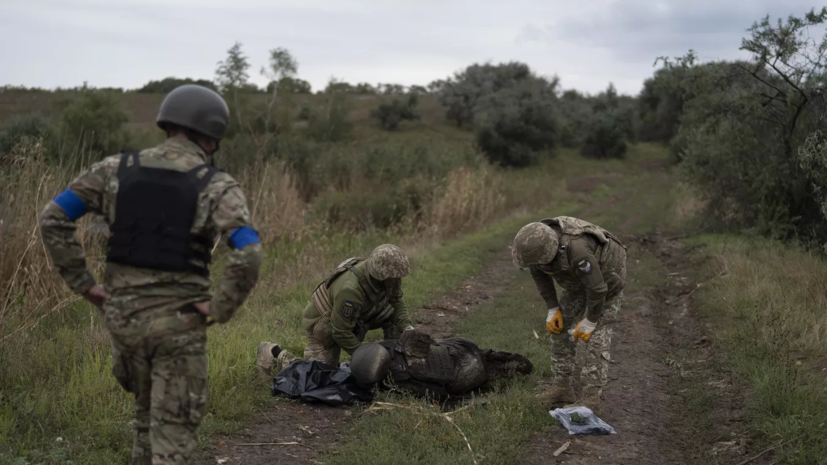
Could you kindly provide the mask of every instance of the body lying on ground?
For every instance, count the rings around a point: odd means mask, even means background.
[[[459,397],[484,387],[490,381],[500,378],[530,374],[533,369],[532,363],[525,357],[519,354],[482,349],[472,340],[460,337],[450,338],[437,342],[428,334],[418,330],[408,330],[398,339],[386,340],[379,343],[362,344],[354,353],[348,369],[315,363],[316,370],[350,370],[349,382],[363,388],[401,389],[416,396],[442,400],[452,397]],[[273,349],[276,385],[289,372],[292,363],[301,360],[293,354],[274,345]],[[313,388],[324,387],[317,384]]]

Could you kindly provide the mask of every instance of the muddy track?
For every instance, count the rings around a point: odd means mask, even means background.
[[[308,404],[274,397],[272,402],[252,419],[241,434],[230,437],[223,436],[215,437],[207,448],[198,455],[197,465],[233,464],[260,465],[277,463],[282,465],[322,463],[319,458],[326,452],[333,451],[342,441],[347,428],[358,414],[356,408],[329,407],[323,404]],[[438,340],[453,336],[454,325],[463,317],[473,312],[481,305],[495,298],[512,284],[516,278],[510,259],[510,255],[497,252],[487,260],[488,264],[478,275],[468,278],[459,286],[433,302],[413,312],[415,323],[418,328],[429,333]]]

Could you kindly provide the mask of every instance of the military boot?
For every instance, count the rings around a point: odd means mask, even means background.
[[[594,394],[590,395],[587,395],[581,399],[574,402],[565,406],[566,408],[573,407],[586,407],[590,409],[595,415],[600,415],[601,407],[601,400],[599,394]]]
[[[269,377],[272,369],[276,364],[276,359],[272,354],[272,349],[278,345],[275,343],[265,342],[261,342],[258,347],[257,354],[257,359],[256,366],[260,374],[264,377]]]
[[[535,396],[536,399],[540,401],[544,408],[551,409],[554,405],[559,404],[573,402],[577,399],[574,391],[570,385],[565,385],[555,384],[543,392]]]

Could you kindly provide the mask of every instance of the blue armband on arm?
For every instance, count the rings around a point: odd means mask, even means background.
[[[54,201],[64,212],[66,214],[70,221],[74,221],[85,215],[89,211],[86,205],[80,197],[70,189],[67,189],[57,196]]]
[[[236,229],[230,236],[230,243],[233,248],[240,250],[249,245],[261,242],[257,232],[251,228],[245,226]]]

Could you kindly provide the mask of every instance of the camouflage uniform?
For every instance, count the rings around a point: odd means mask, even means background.
[[[576,345],[568,331],[584,318],[598,323],[586,346],[586,361],[580,372],[584,397],[599,398],[606,381],[610,356],[611,326],[616,320],[621,304],[626,277],[626,247],[615,237],[604,229],[582,220],[570,217],[558,217],[527,225],[518,235],[513,248],[516,266],[528,267],[538,289],[549,309],[560,308],[563,315],[563,331],[557,334],[551,334],[552,372],[554,385],[570,388],[575,384],[574,373]],[[548,234],[548,240],[535,251],[538,258],[532,260],[525,251],[527,244],[537,240],[543,234]],[[563,289],[559,301],[554,281]]]
[[[382,328],[385,340],[398,338],[403,329],[412,325],[401,287],[390,291],[382,282],[389,278],[402,278],[410,272],[407,258],[396,246],[384,245],[378,247],[367,260],[356,258],[346,260],[325,280],[314,290],[313,298],[303,312],[303,326],[308,335],[308,342],[304,352],[304,359],[317,360],[326,364],[338,364],[342,348],[350,355],[359,347],[367,331]],[[386,254],[390,260],[381,261]]]
[[[197,429],[205,413],[208,389],[206,342],[207,319],[193,307],[193,303],[210,301],[210,316],[219,323],[227,322],[244,301],[257,281],[262,258],[262,248],[256,237],[240,247],[231,241],[232,249],[215,296],[211,298],[209,276],[192,272],[164,271],[107,263],[103,281],[104,288],[111,297],[104,304],[104,323],[111,336],[114,375],[123,388],[135,395],[134,442],[132,464],[188,464],[197,443]],[[118,170],[122,155],[115,155],[95,164],[71,183],[65,193],[72,201],[51,201],[40,215],[40,224],[44,243],[55,266],[70,288],[77,294],[83,294],[96,285],[96,280],[87,269],[83,250],[75,236],[75,220],[87,212],[102,215],[110,227],[114,224],[119,183]],[[191,232],[211,238],[242,230],[253,231],[251,218],[242,189],[232,176],[217,171],[198,196],[196,213]],[[186,139],[173,137],[156,147],[140,151],[140,165],[179,171],[188,171],[206,162],[209,157],[197,144]]]

